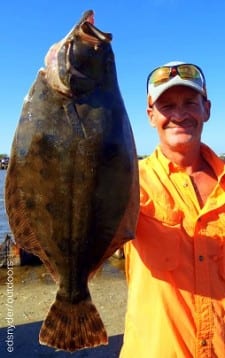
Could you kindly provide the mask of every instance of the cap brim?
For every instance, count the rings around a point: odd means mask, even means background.
[[[192,88],[197,91],[203,95],[207,95],[201,85],[196,82],[192,81],[194,80],[183,79],[178,75],[175,76],[175,77],[162,84],[159,85],[149,84],[148,89],[148,94],[150,98],[152,104],[167,90],[172,87],[177,86],[181,86],[179,85],[186,86]]]

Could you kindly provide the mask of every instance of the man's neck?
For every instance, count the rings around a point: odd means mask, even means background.
[[[188,174],[191,175],[196,172],[201,171],[206,169],[204,168],[208,165],[202,156],[200,150],[200,144],[198,148],[192,148],[194,149],[189,148],[188,150],[172,150],[169,148],[165,148],[161,146],[162,153],[172,162],[178,166],[184,171]]]

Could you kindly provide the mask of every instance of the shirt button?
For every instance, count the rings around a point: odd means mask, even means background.
[[[204,260],[204,256],[203,255],[199,255],[199,261],[203,261]]]
[[[201,346],[206,346],[207,344],[207,342],[204,338],[201,342]]]

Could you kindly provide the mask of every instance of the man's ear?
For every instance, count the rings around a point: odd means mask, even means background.
[[[209,120],[211,111],[211,101],[209,100],[205,100],[204,104],[205,108],[205,117],[204,122],[207,122]]]
[[[156,126],[155,120],[154,117],[155,119],[154,115],[154,111],[152,106],[148,106],[150,107],[147,107],[147,112],[151,126],[154,127]]]

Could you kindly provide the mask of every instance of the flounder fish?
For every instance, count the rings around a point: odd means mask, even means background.
[[[38,256],[46,266],[59,285],[56,297],[42,325],[39,336],[39,343],[70,352],[107,343],[107,335],[104,325],[96,308],[92,301],[88,287],[88,280],[107,258],[127,241],[134,238],[139,207],[139,191],[136,149],[132,131],[118,84],[114,56],[111,46],[111,34],[102,32],[93,25],[93,10],[84,14],[81,20],[69,33],[65,38],[51,47],[45,59],[45,67],[39,70],[37,77],[24,101],[21,115],[14,137],[6,179],[5,194],[6,209],[10,225],[16,241],[23,249]]]

